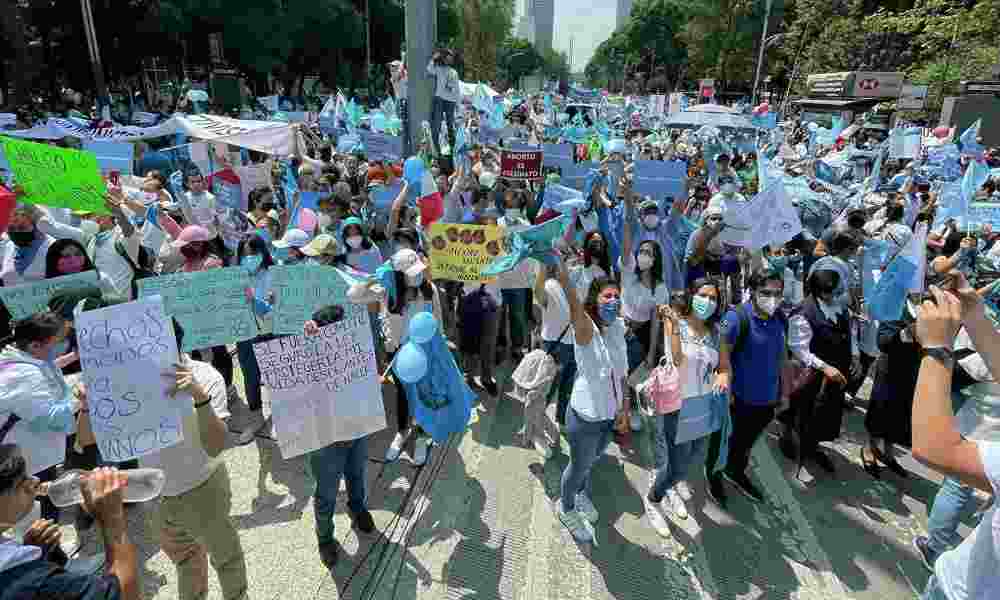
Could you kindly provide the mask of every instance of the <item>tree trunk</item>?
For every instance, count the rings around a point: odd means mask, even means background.
[[[9,99],[5,98],[9,107],[19,107],[27,101],[28,85],[26,74],[26,67],[28,63],[27,46],[25,36],[26,23],[21,19],[20,11],[16,2],[12,0],[6,0],[0,3],[0,19],[3,23],[5,36],[12,46],[14,58],[14,66],[11,81],[13,85],[11,89]]]

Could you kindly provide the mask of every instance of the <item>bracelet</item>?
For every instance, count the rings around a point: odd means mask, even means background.
[[[208,405],[211,403],[211,399],[209,399],[202,402],[194,404],[194,408],[197,409]]]

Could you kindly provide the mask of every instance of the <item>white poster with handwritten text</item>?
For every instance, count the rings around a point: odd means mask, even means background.
[[[155,296],[133,302],[81,313],[75,320],[77,339],[91,423],[102,458],[109,462],[121,462],[156,452],[183,441],[182,410],[191,407],[167,395],[171,382],[161,375],[179,361],[175,333],[160,297]]]
[[[322,448],[335,442],[352,440],[384,429],[386,424],[373,341],[367,312],[349,314],[341,321],[321,328],[316,336],[286,336],[255,344],[254,349],[261,375],[261,382],[271,399],[273,421],[281,455],[286,459]]]

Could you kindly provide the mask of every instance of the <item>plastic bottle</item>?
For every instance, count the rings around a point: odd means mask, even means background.
[[[152,468],[140,468],[121,471],[128,476],[128,484],[124,491],[124,503],[131,503],[144,502],[159,496],[165,483],[165,476],[163,470]],[[60,508],[82,503],[83,499],[81,488],[81,475],[86,475],[87,471],[73,470],[67,472],[57,480],[49,484],[47,495],[54,505]]]

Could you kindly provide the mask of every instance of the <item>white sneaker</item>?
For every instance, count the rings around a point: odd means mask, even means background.
[[[551,446],[547,444],[542,440],[537,439],[533,441],[534,448],[543,461],[547,460],[553,456],[553,450]]]
[[[676,483],[674,487],[677,491],[682,499],[686,502],[692,500],[692,493],[686,481],[682,480]]]
[[[557,515],[562,524],[569,530],[574,539],[580,542],[591,542],[594,538],[594,533],[591,525],[578,510],[574,510],[567,513],[563,511],[561,500],[555,500],[558,504]]]
[[[687,519],[689,515],[684,502],[674,487],[668,490],[665,498],[667,501],[671,511],[674,515],[681,519]]]
[[[415,466],[423,466],[427,460],[429,450],[433,442],[431,439],[416,439],[414,445],[414,454],[412,458],[412,464]]]
[[[407,437],[403,432],[397,432],[386,452],[385,457],[386,462],[395,462],[399,457]]]
[[[656,532],[662,537],[671,537],[669,526],[662,513],[660,505],[651,501],[648,497],[648,494],[642,494],[642,498],[645,508],[646,515],[650,523]]]
[[[637,432],[641,431],[642,427],[642,419],[641,414],[637,411],[633,411],[630,416],[630,427],[633,432]]]
[[[582,493],[578,493],[575,498],[575,508],[578,513],[591,523],[596,523],[599,519],[599,512],[588,497]]]

